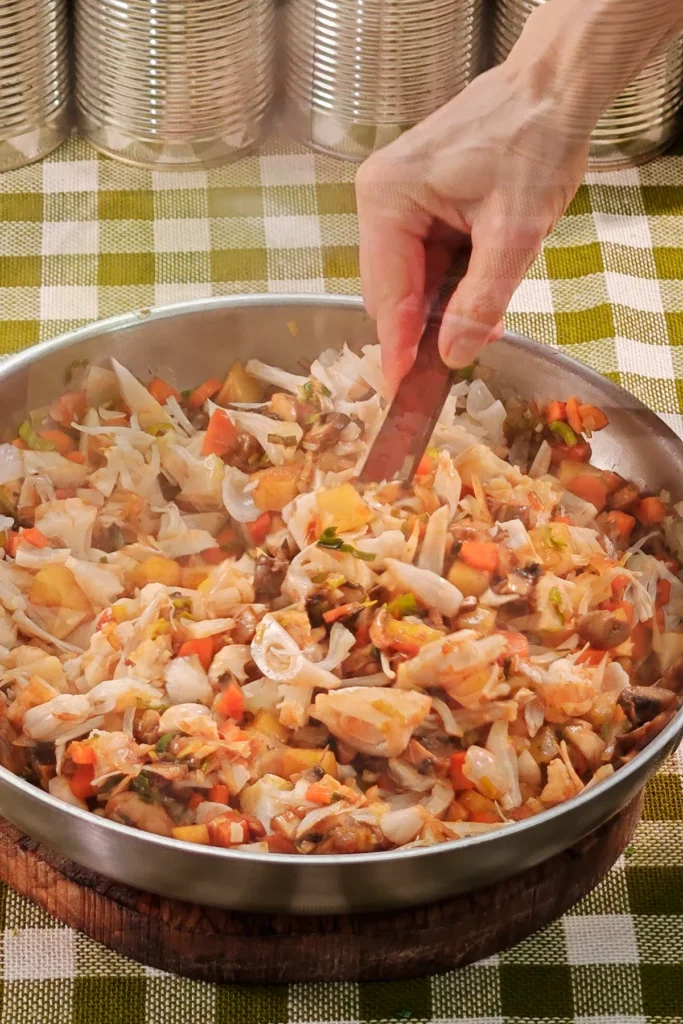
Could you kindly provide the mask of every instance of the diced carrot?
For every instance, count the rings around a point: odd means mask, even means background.
[[[327,624],[331,624],[347,616],[360,610],[358,602],[352,602],[331,609],[323,614],[322,618]]]
[[[204,802],[206,798],[204,794],[196,792],[192,793],[192,794],[187,802],[187,807],[191,810],[196,810],[199,805]]]
[[[583,434],[583,425],[579,409],[579,405],[578,400],[574,397],[570,397],[566,403],[566,412],[567,420],[573,431],[578,435]]]
[[[188,399],[188,407],[193,409],[200,408],[208,399],[213,398],[222,387],[222,381],[215,378],[210,378],[192,391]]]
[[[212,637],[204,637],[186,641],[179,647],[178,654],[179,657],[189,657],[193,655],[197,656],[205,671],[208,671],[213,657],[213,642]]]
[[[566,420],[566,407],[565,403],[557,401],[551,401],[546,408],[546,419],[548,423]]]
[[[209,791],[209,800],[216,803],[229,804],[229,794],[228,787],[223,784],[214,784]]]
[[[76,450],[70,452],[66,454],[66,458],[74,463],[83,464],[87,461],[85,457],[80,451]]]
[[[629,537],[632,530],[635,525],[636,521],[634,517],[628,514],[618,510],[614,510],[607,514],[607,522],[613,525],[617,533],[621,539],[625,540]]]
[[[217,546],[228,550],[239,549],[243,546],[237,533],[234,528],[230,526],[226,526],[217,534],[216,539]]]
[[[578,414],[583,425],[581,432],[586,432],[590,433],[601,430],[608,425],[608,419],[602,410],[595,406],[590,404],[580,404],[578,407]]]
[[[631,602],[617,599],[603,602],[600,605],[600,609],[618,613],[618,617],[623,617],[633,626],[635,615],[635,609]]]
[[[237,722],[241,721],[244,715],[245,703],[244,696],[239,685],[232,680],[221,694],[215,706],[215,710],[220,714],[232,719]]]
[[[297,854],[298,851],[295,845],[287,838],[276,833],[273,833],[266,836],[265,839],[269,852],[277,854]]]
[[[502,657],[505,658],[514,656],[523,657],[527,657],[529,652],[529,645],[527,637],[522,633],[519,632],[502,630],[497,632],[506,639],[506,650]]]
[[[631,582],[631,578],[625,574],[619,574],[613,578],[611,585],[612,593],[616,596],[621,596]]]
[[[332,796],[330,792],[322,786],[314,783],[309,786],[306,792],[306,799],[322,806],[326,806],[332,803]]]
[[[78,799],[85,800],[94,795],[95,791],[92,786],[92,781],[94,777],[94,766],[91,764],[82,764],[77,767],[76,771],[69,781],[70,787],[73,794]]]
[[[456,791],[471,790],[475,789],[474,783],[464,776],[463,767],[466,755],[466,751],[459,751],[452,754],[450,758],[450,775],[453,786]]]
[[[236,444],[238,435],[236,428],[225,411],[217,408],[212,415],[207,428],[202,447],[202,456],[213,454],[221,457],[233,450]]]
[[[82,765],[92,765],[96,764],[97,758],[96,752],[92,744],[88,744],[81,741],[74,741],[68,746],[67,755],[72,759],[75,764]]]
[[[38,431],[38,436],[43,440],[51,443],[56,451],[62,455],[66,455],[71,452],[76,448],[76,442],[61,429],[55,428],[53,429],[45,429]]]
[[[492,572],[498,567],[498,548],[496,544],[492,542],[464,541],[459,554],[463,561],[471,567],[485,571]]]
[[[11,557],[15,557],[18,545],[20,534],[16,531],[5,531],[4,548],[7,554]]]
[[[569,460],[579,462],[589,462],[592,454],[592,450],[589,444],[585,441],[581,441],[576,444],[570,446],[563,443],[553,445],[551,449],[551,463],[556,464],[565,460]]]
[[[646,497],[641,500],[635,509],[635,516],[643,525],[653,525],[663,522],[666,516],[666,510],[661,500],[657,497]]]
[[[667,579],[661,579],[657,581],[656,590],[656,605],[659,607],[663,606],[669,603],[671,592],[671,582]]]
[[[32,527],[33,528],[22,529],[19,536],[19,539],[28,543],[37,548],[43,548],[48,546],[48,540],[38,528]]]
[[[633,650],[632,655],[635,660],[640,660],[647,656],[651,648],[652,634],[651,629],[646,623],[638,622],[631,631],[631,640],[633,644]]]
[[[500,823],[502,818],[494,812],[482,811],[472,813],[469,820],[474,823]]]
[[[147,384],[147,389],[152,396],[159,404],[164,405],[170,397],[174,397],[177,401],[181,397],[178,391],[162,378],[156,376]]]
[[[584,500],[594,505],[598,512],[602,511],[606,503],[607,497],[607,491],[602,481],[592,476],[587,475],[583,476],[578,476],[569,482],[568,489],[573,493]]]
[[[227,559],[230,555],[223,548],[219,547],[204,549],[201,553],[201,559],[208,565],[214,565],[219,564]]]
[[[577,664],[587,664],[593,666],[599,665],[605,656],[605,651],[588,647],[580,653],[577,659]]]
[[[426,453],[422,456],[415,472],[415,476],[428,476],[433,472],[434,466],[432,459]]]
[[[12,446],[13,446],[19,450],[28,450],[28,446],[23,439],[18,437],[11,442]]]
[[[258,546],[263,543],[270,530],[271,520],[271,512],[264,512],[254,521],[246,524],[250,536],[254,544]]]
[[[250,836],[250,829],[249,822],[241,815],[235,812],[225,811],[217,817],[207,822],[211,844],[225,848],[249,842]]]
[[[553,522],[567,525],[571,525],[572,521],[571,517],[563,515],[559,515],[561,516],[556,516]]]
[[[64,427],[70,427],[73,422],[80,422],[85,414],[87,409],[87,401],[85,391],[66,391],[59,398],[50,411],[51,418]]]

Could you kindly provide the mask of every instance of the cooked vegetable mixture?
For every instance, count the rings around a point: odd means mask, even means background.
[[[353,483],[386,408],[378,350],[369,346],[362,353],[327,351],[301,377],[253,360],[184,393],[158,377],[143,385],[125,367],[72,366],[68,388],[52,406],[34,411],[0,452],[0,763],[70,804],[136,828],[198,844],[302,854],[355,853],[428,845],[481,833],[542,812],[605,779],[637,753],[677,712],[683,684],[682,508],[591,465],[590,435],[608,425],[603,411],[576,398],[547,405],[494,395],[477,367],[455,385],[411,488],[391,481],[359,490]]]

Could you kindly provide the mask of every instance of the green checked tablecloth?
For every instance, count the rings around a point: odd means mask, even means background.
[[[630,847],[600,887],[562,920],[503,955],[451,974],[400,983],[299,985],[249,988],[191,982],[129,962],[51,919],[8,889],[0,894],[0,1024],[274,1024],[278,1022],[466,1022],[470,1024],[564,1024],[676,1024],[683,1021],[683,758],[679,752],[649,785],[644,818]],[[0,353],[6,355],[97,318],[137,308],[203,296],[249,292],[359,293],[352,167],[278,143],[225,169],[178,175],[145,172],[113,163],[74,139],[43,164],[0,176]],[[547,343],[560,346],[637,394],[683,435],[683,149],[637,171],[590,176],[512,302],[507,326]]]

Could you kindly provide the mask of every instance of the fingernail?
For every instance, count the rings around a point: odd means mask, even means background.
[[[439,341],[440,352],[445,363],[450,367],[456,369],[469,365],[487,344],[499,338],[502,330],[499,324],[493,329],[488,325],[478,323],[466,317],[451,314],[444,318]]]

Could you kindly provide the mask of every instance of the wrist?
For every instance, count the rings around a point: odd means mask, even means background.
[[[553,0],[536,9],[528,19],[523,32],[503,66],[514,88],[525,91],[530,101],[538,107],[541,117],[556,130],[558,135],[570,142],[587,138],[606,109],[639,73],[658,55],[683,27],[683,4],[667,0]]]

